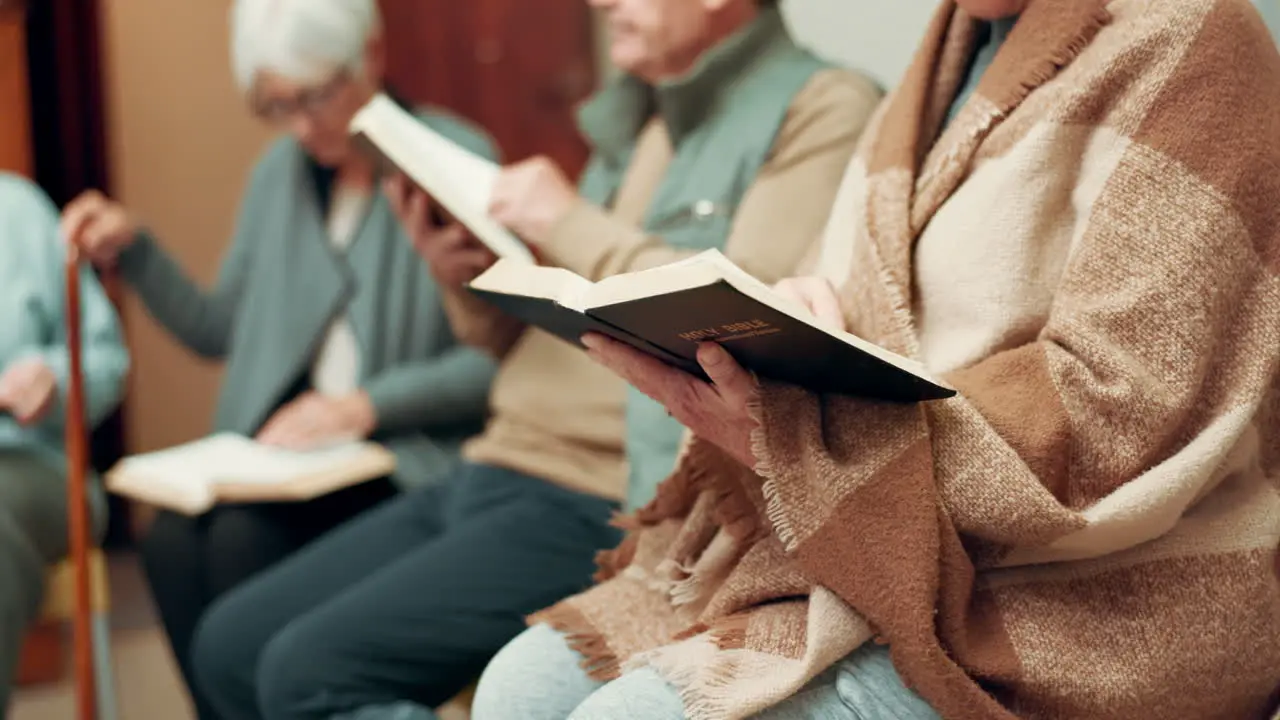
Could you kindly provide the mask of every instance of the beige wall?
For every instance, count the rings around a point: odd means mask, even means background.
[[[846,0],[783,0],[782,9],[789,26],[801,44],[811,48],[820,55],[834,61],[866,72],[887,87],[894,84],[905,69],[920,37],[939,0],[897,0],[875,3]],[[597,44],[603,76],[614,71],[608,61],[608,33],[602,14],[597,13]],[[1255,2],[1280,2],[1280,0],[1255,0]]]
[[[881,2],[855,2],[848,0],[784,0],[783,8],[791,28],[801,43],[813,49],[820,55],[869,74],[886,87],[892,87],[904,71],[939,0],[892,0]]]
[[[265,131],[251,120],[229,74],[226,2],[176,2],[172,0],[108,0],[103,4],[106,85],[112,182],[116,194],[148,225],[181,263],[198,281],[211,282],[228,239],[242,183],[253,159],[266,139]],[[127,407],[130,451],[150,450],[196,437],[208,431],[219,370],[184,351],[154,324],[134,297],[129,297],[125,313],[129,341],[135,355],[134,374]]]

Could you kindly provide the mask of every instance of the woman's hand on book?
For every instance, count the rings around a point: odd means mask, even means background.
[[[489,210],[491,217],[534,246],[542,244],[558,224],[580,200],[577,190],[555,162],[544,156],[538,156],[503,168],[494,184]]]
[[[60,224],[61,235],[68,244],[72,253],[84,253],[94,265],[101,267],[111,267],[121,252],[133,243],[139,227],[124,206],[95,190],[89,190],[76,197],[63,211]]]
[[[758,424],[750,409],[758,387],[755,377],[739,365],[725,349],[714,343],[704,343],[698,348],[697,360],[712,381],[707,382],[606,337],[592,333],[582,338],[590,357],[611,370],[646,395],[663,405],[675,419],[698,436],[715,444],[748,467],[754,467],[756,460],[751,449],[752,435]]]
[[[843,313],[838,295],[831,283],[824,278],[813,276],[786,278],[774,286],[775,292],[792,301],[798,303],[819,319],[842,330],[847,330],[847,323]]]
[[[362,391],[339,397],[332,397],[313,392],[308,392],[277,410],[269,419],[256,438],[259,442],[292,450],[305,450],[341,441],[367,438],[376,427],[376,413],[367,395]]]
[[[0,409],[7,411],[20,424],[26,426],[38,423],[47,415],[52,406],[57,394],[57,379],[53,372],[43,360],[34,357],[13,362],[0,376]]]
[[[429,196],[402,176],[397,174],[384,182],[384,192],[394,213],[409,236],[416,250],[438,282],[449,288],[458,288],[471,281],[496,261],[496,256],[473,236],[459,223],[441,223]]]

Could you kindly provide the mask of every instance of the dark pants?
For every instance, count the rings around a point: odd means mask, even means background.
[[[524,629],[524,616],[590,585],[596,551],[617,544],[620,532],[608,525],[615,503],[562,489],[536,478],[489,466],[464,466],[447,485],[417,490],[342,527],[219,601],[204,619],[195,641],[194,661],[201,686],[226,720],[326,719],[362,708],[407,700],[427,708],[439,706],[477,678],[491,656]]]
[[[273,565],[331,529],[396,494],[395,486],[385,478],[302,503],[218,506],[198,518],[160,511],[141,545],[142,557],[149,584],[176,660],[191,693],[198,717],[202,720],[215,720],[220,717],[200,692],[194,680],[191,661],[191,644],[199,621],[214,600],[257,573]]]
[[[37,620],[41,609],[49,566],[63,558],[68,546],[66,481],[65,472],[58,462],[35,451],[16,448],[0,448],[0,718],[6,717],[11,685],[17,674],[22,644],[31,623]],[[105,524],[105,503],[101,488],[95,481],[87,488],[95,539]]]

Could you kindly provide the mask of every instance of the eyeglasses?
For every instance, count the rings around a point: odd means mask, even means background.
[[[266,122],[273,124],[282,124],[300,112],[314,118],[328,109],[329,104],[350,78],[348,71],[341,71],[328,80],[318,85],[301,90],[289,98],[269,98],[255,97],[251,99],[251,107],[254,114]]]

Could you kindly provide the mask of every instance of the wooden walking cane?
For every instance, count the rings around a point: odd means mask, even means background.
[[[93,638],[91,623],[90,569],[89,565],[90,525],[86,484],[86,474],[88,463],[88,435],[85,423],[85,404],[82,367],[80,288],[78,251],[71,247],[65,264],[66,324],[66,339],[69,356],[68,385],[66,403],[65,448],[67,459],[67,504],[70,553],[74,570],[74,621],[73,626],[75,681],[78,720],[97,720]]]

